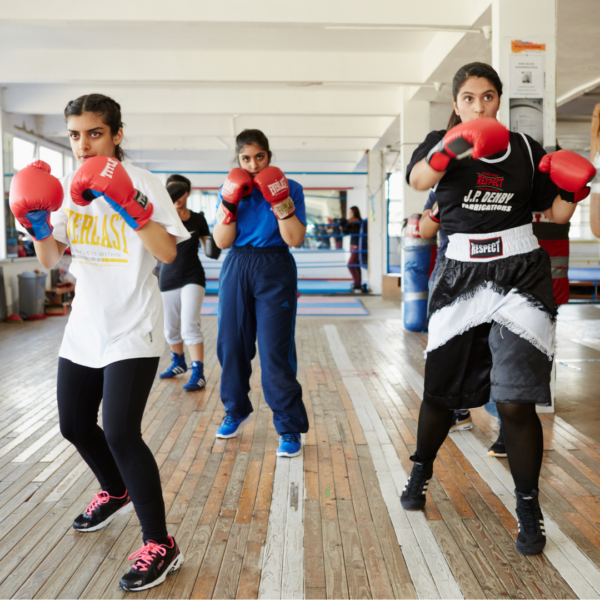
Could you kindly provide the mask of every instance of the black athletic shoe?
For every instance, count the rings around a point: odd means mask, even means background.
[[[516,547],[518,553],[526,555],[533,555],[538,554],[542,551],[546,544],[546,535],[542,512],[539,503],[537,489],[528,494],[523,494],[515,490],[517,501],[517,506],[516,510],[518,519],[518,526],[519,528]]]
[[[455,411],[453,418],[452,424],[448,433],[452,433],[458,431],[464,431],[469,430],[473,428],[473,423],[471,415],[469,410],[463,411]]]
[[[433,475],[433,460],[425,462],[418,462],[415,455],[410,457],[414,462],[413,468],[401,496],[401,501],[402,507],[406,510],[423,510],[426,502],[426,494],[428,485]]]
[[[130,511],[133,507],[127,491],[122,497],[111,497],[107,492],[103,491],[95,495],[91,503],[87,506],[86,511],[76,518],[73,523],[73,528],[81,532],[89,532],[98,530],[108,526],[117,514],[122,514]]]
[[[502,428],[500,425],[499,433],[498,437],[494,444],[489,448],[488,455],[500,458],[501,457],[507,457],[507,454],[503,434]]]
[[[123,590],[129,592],[143,591],[159,585],[164,582],[167,576],[182,566],[184,559],[173,537],[169,536],[170,544],[158,544],[150,540],[139,550],[132,554],[128,558],[135,561],[130,571],[121,578],[118,586]]]

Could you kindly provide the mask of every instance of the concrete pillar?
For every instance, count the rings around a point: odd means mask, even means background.
[[[557,9],[555,0],[492,0],[492,64],[498,72],[505,87],[501,104],[499,118],[503,124],[510,127],[510,98],[515,92],[516,82],[511,80],[511,58],[523,54],[514,52],[513,42],[520,41],[535,44],[532,49],[539,48],[539,44],[545,44],[545,51],[536,51],[531,54],[544,57],[545,81],[543,103],[544,114],[543,131],[543,146],[550,151],[554,150],[556,142],[556,19]]]
[[[386,190],[387,171],[385,153],[381,151],[370,151],[368,155],[367,213],[368,225],[368,280],[370,290],[376,294],[381,294],[382,288],[382,278],[387,269],[387,227],[388,229]]]
[[[523,45],[514,42],[528,42],[532,43],[530,55],[533,59],[532,70],[538,68],[538,57],[543,56],[544,77],[543,102],[543,145],[548,152],[555,151],[556,141],[556,19],[557,9],[555,0],[492,0],[492,64],[499,74],[504,86],[499,116],[501,122],[514,131],[514,119],[511,124],[510,103],[511,97],[515,97],[519,79],[512,67],[516,58],[522,57],[524,53],[514,51]],[[553,369],[551,385],[552,407],[538,407],[538,412],[554,412],[554,402],[556,371],[556,362]]]
[[[409,101],[408,96],[408,89],[404,88],[400,124],[401,155],[402,173],[405,174],[413,152],[430,131],[430,103],[425,101]],[[421,213],[429,192],[420,192],[415,190],[408,185],[404,176],[403,203],[403,213],[405,218],[415,213]]]

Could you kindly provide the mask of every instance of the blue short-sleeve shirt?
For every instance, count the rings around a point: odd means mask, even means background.
[[[287,246],[279,231],[278,221],[269,204],[259,190],[255,188],[250,196],[239,203],[238,209],[236,238],[233,245],[238,246],[268,247]],[[306,212],[303,189],[301,185],[294,180],[288,179],[290,194],[295,206],[295,215],[302,224],[306,225]],[[221,189],[218,196],[218,206],[222,199]]]

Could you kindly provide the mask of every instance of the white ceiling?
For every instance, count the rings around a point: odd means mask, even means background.
[[[62,144],[67,143],[62,112],[68,101],[84,93],[98,92],[110,95],[122,105],[128,154],[141,165],[157,170],[227,170],[231,167],[235,135],[245,128],[261,128],[269,136],[279,166],[295,171],[348,172],[364,169],[364,151],[398,144],[402,86],[412,86],[413,98],[437,102],[448,101],[451,76],[460,65],[473,60],[491,61],[490,43],[482,33],[482,27],[491,24],[490,0],[370,0],[266,0],[250,3],[239,0],[104,1],[100,4],[62,0],[20,2],[0,0],[0,74],[1,100],[8,122]],[[599,0],[559,0],[557,97],[582,94],[576,90],[600,77],[600,36],[596,34],[600,5]],[[571,105],[570,123],[584,117],[574,103],[566,104],[559,114]],[[572,144],[583,144],[583,135],[566,126]]]

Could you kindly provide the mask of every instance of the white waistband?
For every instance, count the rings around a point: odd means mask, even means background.
[[[533,233],[531,224],[521,226],[507,230],[482,234],[464,234],[460,233],[449,235],[449,244],[445,255],[451,259],[466,262],[487,262],[515,255],[528,253],[540,247],[537,240]]]

